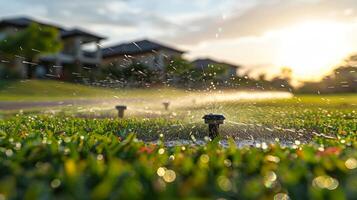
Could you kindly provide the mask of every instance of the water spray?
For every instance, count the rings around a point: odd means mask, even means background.
[[[163,102],[164,107],[166,111],[169,109],[170,102],[166,101],[167,102]]]
[[[119,105],[115,107],[118,111],[118,116],[119,118],[123,118],[124,116],[124,112],[127,108],[128,107],[123,105]]]
[[[209,114],[207,115],[206,115],[202,118],[206,121],[204,122],[209,125],[209,136],[212,140],[218,136],[219,134],[219,125],[224,123],[225,117],[223,115],[219,114]]]

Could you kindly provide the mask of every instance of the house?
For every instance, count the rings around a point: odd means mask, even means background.
[[[225,73],[218,78],[220,78],[225,79],[236,76],[238,75],[238,71],[241,67],[241,66],[228,63],[224,62],[217,61],[209,58],[204,58],[200,59],[197,59],[193,61],[192,60],[192,64],[196,69],[204,71],[208,70],[208,68],[213,67],[211,68],[219,67],[223,67],[225,72],[223,72]]]
[[[49,26],[58,29],[63,47],[60,52],[54,54],[42,55],[34,63],[30,63],[23,58],[15,55],[14,60],[9,62],[8,66],[13,66],[21,74],[23,78],[42,77],[46,76],[63,79],[70,79],[74,76],[85,77],[88,69],[95,74],[96,70],[100,67],[112,66],[123,67],[138,63],[142,64],[154,71],[164,74],[167,66],[176,58],[181,58],[185,52],[170,46],[154,41],[146,39],[138,41],[134,41],[120,44],[104,48],[101,48],[101,43],[105,38],[90,32],[76,28],[69,29],[53,24],[45,23],[26,17],[18,17],[0,20],[0,40],[11,34],[15,34],[33,23],[36,23],[45,26]],[[218,78],[226,79],[237,75],[237,71],[241,67],[236,65],[205,58],[206,59],[198,59],[192,62],[196,69],[201,70],[205,72],[209,71],[210,67],[224,69],[224,74]],[[30,65],[34,65],[36,70],[30,70]]]
[[[63,44],[63,48],[59,53],[47,55],[42,55],[36,63],[37,64],[35,72],[30,72],[26,62],[22,59],[24,58],[16,57],[14,62],[18,71],[24,78],[35,77],[40,77],[46,75],[61,78],[65,78],[71,75],[73,71],[80,73],[82,72],[82,67],[89,69],[100,65],[102,61],[102,57],[100,43],[105,38],[89,32],[76,28],[72,29],[68,29],[52,24],[45,23],[26,17],[20,17],[16,18],[11,18],[0,20],[0,39],[4,38],[8,35],[15,34],[33,23],[36,23],[41,25],[53,27],[59,30],[60,34],[60,38]],[[68,69],[72,67],[72,70]],[[74,67],[78,69],[73,69]]]
[[[161,44],[150,40],[141,40],[117,45],[105,48],[102,50],[103,58],[103,65],[114,65],[120,67],[125,67],[130,65],[134,63],[139,63],[148,66],[151,70],[164,71],[166,66],[175,58],[180,58],[185,52],[166,45]]]

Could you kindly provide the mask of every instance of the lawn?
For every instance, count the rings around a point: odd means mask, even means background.
[[[0,199],[134,199],[354,199],[357,194],[357,115],[356,111],[357,95],[324,96],[320,95],[298,96],[288,99],[212,101],[203,101],[205,96],[179,96],[183,93],[172,91],[170,110],[165,111],[161,104],[162,100],[129,104],[125,119],[117,119],[112,104],[105,109],[96,110],[91,106],[76,108],[57,108],[59,112],[43,113],[39,111],[8,116],[0,121]],[[226,123],[220,126],[221,137],[213,141],[207,141],[207,126],[203,123],[202,116],[211,112],[223,113],[226,117]],[[242,140],[255,141],[252,145],[236,146]],[[191,142],[168,146],[170,141],[189,141]],[[148,99],[154,98],[148,94]]]
[[[0,81],[0,101],[53,101],[73,99],[117,99],[118,97],[123,98],[133,98],[146,97],[161,96],[163,97],[168,96],[172,96],[184,93],[184,90],[176,90],[165,88],[160,88],[159,91],[163,91],[158,95],[153,93],[154,89],[110,89],[101,87],[87,86],[79,84],[75,84],[71,83],[47,80],[23,80],[21,81]],[[157,87],[154,91],[158,91]]]

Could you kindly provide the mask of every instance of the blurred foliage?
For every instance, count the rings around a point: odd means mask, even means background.
[[[9,80],[20,79],[21,77],[17,70],[16,69],[12,67],[8,67],[7,65],[1,64],[0,65],[0,78],[4,80],[5,79]]]
[[[19,31],[15,34],[9,35],[5,37],[5,39],[0,41],[0,51],[5,58],[13,62],[17,55],[24,58],[26,62],[30,62],[28,66],[29,68],[28,74],[31,78],[34,68],[32,63],[35,62],[39,55],[44,54],[51,53],[55,53],[59,51],[62,47],[60,40],[59,31],[52,27],[48,27],[34,23],[30,25],[30,26],[23,30]]]
[[[6,119],[0,120],[0,196],[7,199],[224,199],[354,199],[357,194],[357,119],[353,97],[343,100],[339,96],[328,101],[316,96],[283,100],[275,100],[250,103],[239,102],[222,104],[222,108],[231,120],[247,123],[253,123],[261,126],[287,128],[304,131],[295,133],[309,134],[314,131],[323,134],[333,135],[335,138],[316,137],[307,144],[302,144],[298,141],[288,146],[282,146],[279,142],[251,147],[237,148],[235,141],[228,139],[229,146],[223,147],[217,139],[202,146],[183,145],[165,148],[163,140],[188,137],[193,133],[198,137],[204,137],[207,127],[192,125],[192,119],[187,123],[174,120],[162,119],[84,119],[58,115],[19,115]],[[157,140],[162,141],[155,143],[145,143],[138,139]]]
[[[15,55],[23,56],[31,61],[37,56],[41,53],[54,53],[60,50],[62,45],[59,40],[59,33],[57,29],[33,23],[27,28],[17,33],[12,35],[6,36],[4,40],[1,40],[0,51],[7,56],[11,57]]]
[[[198,70],[196,70],[190,62],[181,58],[174,58],[166,67],[166,77],[168,84],[170,84],[178,86],[193,87],[198,86],[201,79],[202,75]]]
[[[346,59],[343,65],[336,68],[331,74],[326,76],[319,82],[305,82],[299,89],[298,87],[298,92],[305,93],[357,93],[357,56],[353,55]]]
[[[97,75],[95,84],[96,82],[102,85],[106,86],[112,84],[116,87],[124,87],[128,86],[137,87],[143,87],[148,86],[152,84],[154,85],[161,79],[159,78],[160,74],[156,71],[151,69],[147,66],[139,62],[134,61],[129,65],[125,66],[117,65],[109,65],[102,68],[100,73]]]
[[[210,65],[203,69],[195,67],[188,61],[182,58],[178,58],[176,57],[168,63],[164,71],[152,70],[150,66],[134,61],[130,66],[110,65],[102,68],[101,72],[91,84],[94,85],[100,85],[112,87],[122,87],[133,86],[137,87],[162,86],[171,86],[188,89],[211,90],[228,88],[241,89],[264,90],[275,90],[292,91],[292,87],[290,83],[291,77],[286,75],[288,70],[288,69],[282,70],[282,74],[271,80],[265,79],[265,76],[261,76],[260,79],[256,80],[246,75],[242,76],[228,74],[228,67],[223,64]]]
[[[291,147],[282,147],[278,143],[258,148],[246,148],[238,149],[233,141],[225,149],[216,140],[204,146],[188,146],[166,147],[161,144],[147,144],[137,140],[133,134],[139,131],[150,130],[149,123],[111,120],[89,120],[70,118],[31,116],[19,116],[5,121],[0,121],[0,194],[7,199],[46,199],[50,198],[61,199],[106,199],[110,198],[129,199],[180,199],[199,198],[216,199],[220,198],[231,199],[285,199],[289,197],[293,199],[353,199],[357,192],[355,185],[357,177],[357,142],[351,139],[329,140],[323,141],[323,145],[314,144],[298,145]],[[121,134],[122,130],[127,130],[126,134]],[[165,125],[159,122],[158,127]],[[156,133],[160,133],[159,128]]]

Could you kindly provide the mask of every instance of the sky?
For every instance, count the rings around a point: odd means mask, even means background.
[[[328,73],[350,54],[357,52],[357,0],[169,0],[60,0],[0,0],[0,18],[19,16],[29,16],[42,21],[55,23],[67,27],[80,27],[107,37],[104,46],[113,45],[118,43],[147,38],[171,45],[189,52],[184,56],[188,59],[203,58],[207,57],[244,66],[241,73],[249,73],[255,76],[265,72],[269,77],[278,73],[283,66],[292,68],[294,79],[298,81],[317,80]]]

